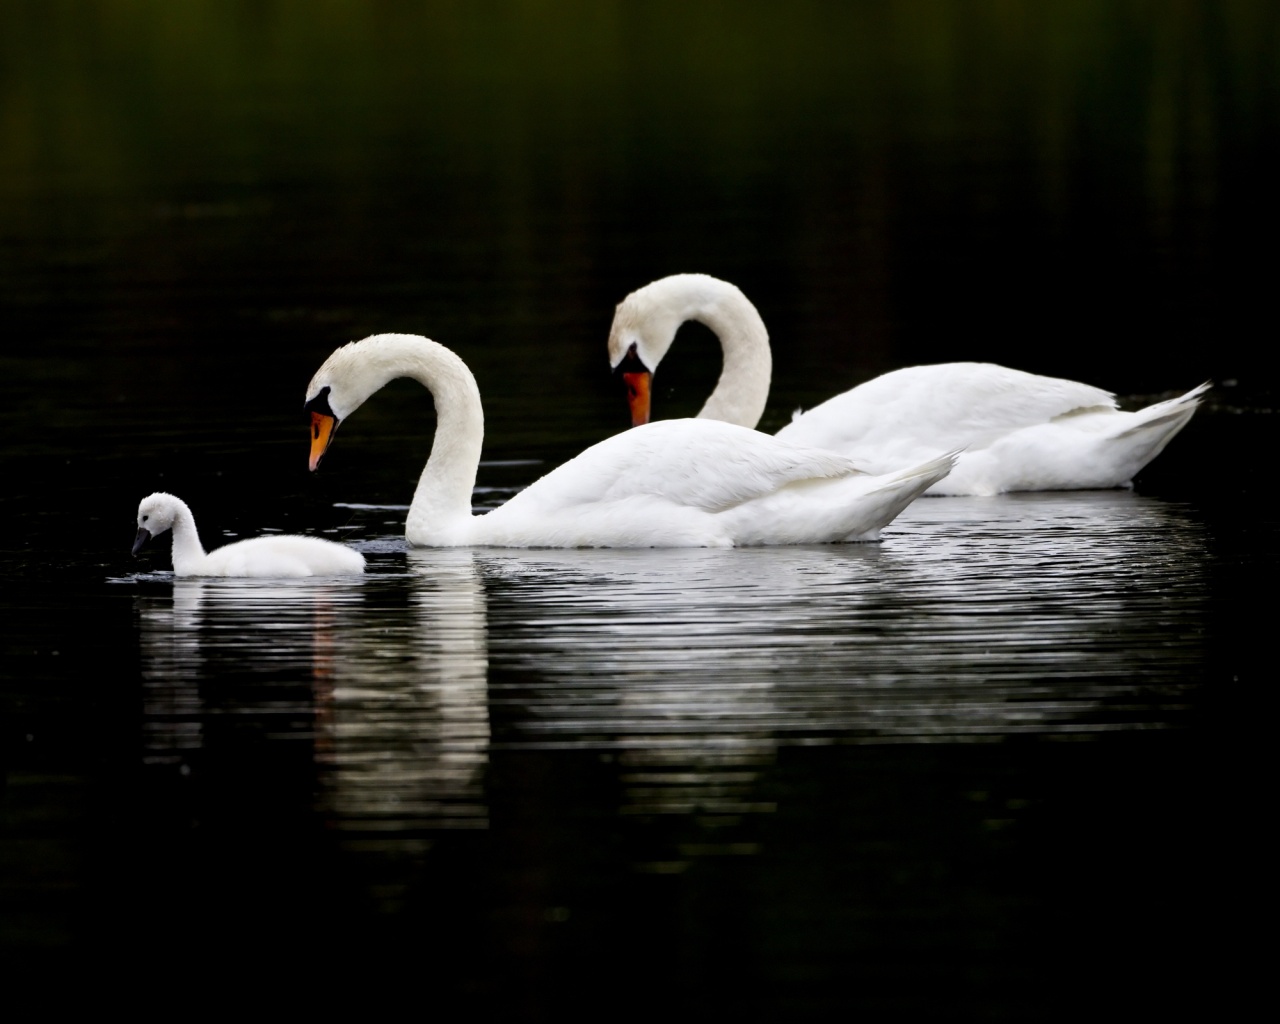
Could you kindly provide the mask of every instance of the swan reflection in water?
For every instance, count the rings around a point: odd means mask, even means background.
[[[1182,507],[1125,491],[917,500],[887,533],[884,544],[718,550],[405,550],[400,545],[371,559],[371,572],[359,582],[268,585],[229,581],[174,581],[171,610],[163,598],[139,597],[151,757],[185,757],[238,680],[304,678],[308,692],[290,698],[314,712],[314,750],[322,809],[335,828],[363,837],[486,825],[485,771],[495,751],[586,750],[618,761],[624,785],[622,813],[733,815],[769,810],[756,781],[782,744],[992,742],[1015,736],[1083,739],[1118,730],[1174,727],[1203,673],[1207,562],[1203,524]]]
[[[487,637],[484,595],[470,550],[408,551],[406,590],[379,590],[369,595],[388,606],[368,609],[359,629],[341,635],[341,649],[334,657],[333,714],[329,729],[330,802],[338,823],[365,829],[486,827],[487,817],[483,797],[483,776],[489,741],[487,694]]]
[[[771,762],[780,744],[994,742],[1016,736],[1084,739],[1119,730],[1176,726],[1190,690],[1203,678],[1207,561],[1203,524],[1178,506],[1125,491],[918,500],[887,532],[884,544],[736,550],[483,552],[478,555],[489,597],[490,697],[497,745],[610,750],[628,767],[630,810],[733,814],[765,806],[752,797],[754,770]]]
[[[763,735],[825,741],[920,741],[994,737],[1021,732],[1090,732],[1125,726],[1125,718],[1101,714],[1111,698],[1185,685],[1203,659],[1201,639],[1206,567],[1203,527],[1176,506],[1120,491],[916,501],[881,544],[731,550],[482,552],[479,557],[490,596],[491,665],[529,679],[520,700],[530,713],[513,725],[524,742],[663,744],[685,733],[728,738]],[[1160,719],[1159,700],[1148,711]]]
[[[483,595],[469,550],[410,554],[406,572],[347,581],[275,581],[174,579],[171,599],[149,595],[137,598],[144,690],[145,758],[151,763],[174,763],[187,773],[200,758],[235,758],[236,750],[209,751],[205,733],[223,716],[259,717],[277,740],[308,740],[320,810],[332,828],[354,835],[407,836],[431,829],[484,827],[487,815],[481,791],[489,741],[485,686],[486,636]]]

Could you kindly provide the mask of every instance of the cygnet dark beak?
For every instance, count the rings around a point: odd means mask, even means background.
[[[140,527],[137,532],[132,549],[132,556],[136,558],[139,552],[152,538],[152,534],[144,527]]]

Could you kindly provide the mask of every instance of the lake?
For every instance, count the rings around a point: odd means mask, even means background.
[[[471,1005],[539,1021],[642,1011],[677,1019],[904,1018],[1045,1019],[1111,1007],[1231,1011],[1257,952],[1246,929],[1268,877],[1260,863],[1266,690],[1280,533],[1265,456],[1277,442],[1269,295],[1275,264],[1256,243],[1277,227],[1280,19],[1272,5],[980,4],[513,4],[130,4],[102,1],[6,7],[0,18],[0,301],[6,328],[0,355],[0,638],[0,948],[12,991],[48,1005],[114,991],[182,991],[191,1003],[267,995],[294,1011],[350,997],[363,1009]],[[305,384],[334,346],[375,332],[420,332],[454,348],[477,374],[488,431],[474,504],[485,511],[629,420],[604,348],[614,304],[650,279],[692,270],[740,284],[769,325],[776,370],[762,430],[878,372],[925,361],[988,360],[1108,387],[1128,409],[1214,381],[1205,405],[1129,490],[919,499],[872,544],[720,550],[424,550],[405,547],[403,517],[435,428],[431,401],[415,383],[393,383],[351,419],[316,475],[306,470]],[[273,530],[341,538],[365,552],[369,572],[353,580],[175,580],[164,541],[130,559],[138,499],[161,488],[189,501],[207,547]],[[655,379],[656,416],[693,414],[719,373],[715,338],[690,325]]]

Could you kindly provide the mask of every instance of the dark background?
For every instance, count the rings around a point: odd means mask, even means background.
[[[74,398],[145,402],[146,387],[184,388],[213,408],[292,370],[298,381],[334,343],[381,330],[424,332],[466,352],[483,375],[528,374],[528,386],[564,395],[607,390],[601,350],[613,304],[631,289],[670,272],[697,270],[734,280],[760,305],[778,351],[777,405],[814,399],[897,365],[973,357],[1084,379],[1127,395],[1256,377],[1266,357],[1280,98],[1277,15],[1270,3],[803,3],[566,3],[5,3],[1,62],[0,189],[6,357],[19,361],[62,357]]]

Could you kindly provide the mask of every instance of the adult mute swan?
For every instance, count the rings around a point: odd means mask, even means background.
[[[463,361],[446,347],[420,336],[384,334],[343,345],[332,353],[309,383],[305,408],[311,419],[311,468],[315,470],[341,422],[391,379],[410,376],[432,392],[438,419],[434,442],[407,516],[406,537],[413,546],[586,547],[718,547],[870,540],[923,490],[949,472],[954,455],[936,456],[908,470],[882,476],[869,475],[837,453],[806,449],[733,424],[707,420],[681,419],[652,424],[604,440],[525,488],[500,507],[479,517],[470,508],[483,441],[483,413],[477,383]]]
[[[1181,396],[1132,412],[1119,411],[1113,394],[1088,385],[983,363],[962,362],[897,369],[853,388],[795,417],[774,436],[783,441],[844,453],[875,474],[918,463],[927,453],[963,448],[952,473],[927,488],[930,495],[992,495],[1009,491],[1089,489],[1123,487],[1189,422],[1209,382]],[[771,356],[766,328],[756,309],[736,286],[706,275],[682,274],[660,279],[628,295],[617,307],[608,340],[611,364],[626,380],[634,425],[649,422],[650,380],[683,322],[694,319],[713,330],[723,347],[723,369],[717,385],[698,416],[754,427],[765,409],[771,378]]]
[[[186,503],[171,494],[157,491],[140,502],[137,518],[138,529],[132,551],[135,557],[145,544],[169,528],[173,530],[172,557],[175,576],[255,577],[298,577],[362,573],[366,562],[360,553],[342,544],[314,537],[293,535],[271,535],[234,542],[206,554],[201,544],[192,513]]]

